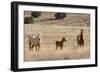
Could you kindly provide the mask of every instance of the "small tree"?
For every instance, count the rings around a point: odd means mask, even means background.
[[[55,16],[56,19],[64,19],[66,17],[66,13],[56,13]]]
[[[31,14],[31,15],[33,18],[37,18],[37,17],[41,16],[41,12],[33,11]]]

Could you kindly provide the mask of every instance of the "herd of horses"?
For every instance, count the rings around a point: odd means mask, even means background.
[[[29,50],[32,50],[33,51],[34,46],[35,48],[36,49],[34,50],[39,51],[40,47],[41,37],[40,36],[41,34],[39,32],[37,36],[32,35],[30,36],[29,37],[29,42],[28,40],[29,46]],[[81,33],[77,35],[77,44],[79,47],[84,46],[84,42],[83,33],[83,29],[81,29],[80,32]],[[66,38],[64,37],[60,40],[62,41],[56,41],[55,43],[56,47],[56,51],[59,47],[62,51],[63,47],[65,41],[66,43]]]

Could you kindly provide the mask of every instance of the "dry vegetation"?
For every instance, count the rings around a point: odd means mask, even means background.
[[[53,60],[62,60],[79,59],[83,59],[90,58],[90,18],[89,20],[90,15],[88,14],[74,14],[68,13],[66,18],[63,20],[55,20],[54,13],[42,13],[42,14],[39,18],[35,18],[34,21],[36,21],[32,24],[25,24],[24,27],[24,42],[25,46],[23,47],[25,47],[24,54],[24,60],[27,61],[36,61]],[[29,51],[28,43],[28,39],[27,35],[36,34],[39,32],[41,32],[41,43],[40,50],[36,52],[35,49],[34,47],[33,50],[34,51]],[[84,28],[84,37],[85,43],[84,47],[78,47],[77,44],[77,40],[76,42],[77,36],[80,32],[81,27],[83,30]],[[67,42],[64,43],[64,47],[63,50],[60,50],[60,47],[57,51],[56,49],[55,42],[57,40],[61,40],[62,37],[66,37]],[[29,11],[25,16],[29,15],[30,13]]]

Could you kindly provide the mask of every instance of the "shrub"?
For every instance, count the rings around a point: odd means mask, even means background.
[[[56,13],[55,16],[56,19],[64,19],[66,16],[66,14],[64,13]]]
[[[24,24],[34,23],[32,22],[34,22],[33,17],[25,17],[24,20]]]
[[[32,17],[36,18],[40,16],[41,16],[41,12],[33,11],[31,14]]]

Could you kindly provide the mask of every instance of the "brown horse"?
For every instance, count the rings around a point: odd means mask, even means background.
[[[83,30],[81,28],[81,32],[78,36],[77,34],[77,42],[78,46],[81,46],[79,47],[84,46],[84,42],[83,35]]]
[[[56,51],[59,46],[62,51],[63,47],[63,43],[66,42],[66,39],[63,37],[61,41],[56,41]]]

